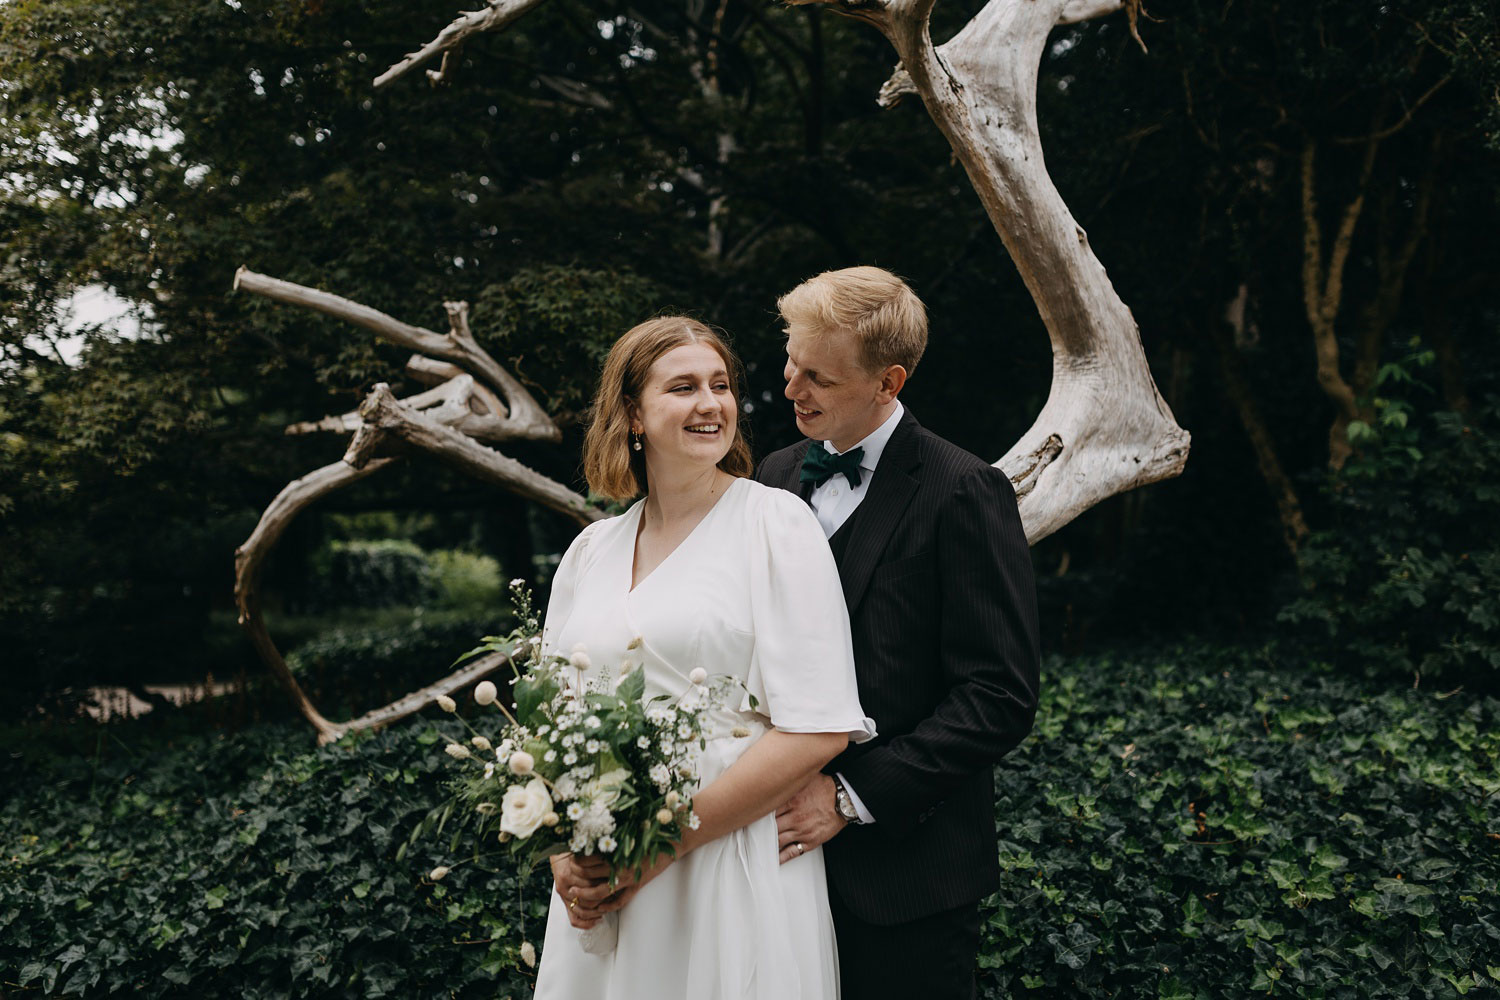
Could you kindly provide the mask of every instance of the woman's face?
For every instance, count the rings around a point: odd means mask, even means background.
[[[649,467],[666,476],[700,467],[712,468],[728,453],[737,432],[737,405],[724,359],[707,343],[691,343],[670,350],[652,365],[638,399],[631,407],[632,430],[643,436],[644,455]]]

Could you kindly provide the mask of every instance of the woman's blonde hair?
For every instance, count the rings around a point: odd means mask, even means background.
[[[653,364],[668,352],[683,345],[703,343],[714,349],[723,360],[729,377],[734,404],[738,408],[743,369],[737,356],[718,332],[698,320],[682,316],[664,316],[643,322],[625,333],[612,347],[603,368],[594,401],[592,420],[584,443],[584,473],[591,491],[614,500],[627,500],[648,491],[644,454],[631,448],[628,404],[638,400]],[[753,468],[750,449],[743,430],[744,420],[737,418],[735,436],[727,454],[719,461],[718,468],[735,477],[749,477]]]
[[[874,266],[859,266],[821,273],[809,279],[781,297],[777,305],[789,332],[795,330],[817,336],[843,331],[852,333],[857,343],[862,367],[872,374],[881,372],[891,365],[900,365],[910,377],[925,350],[928,332],[927,317],[923,303],[899,276]]]

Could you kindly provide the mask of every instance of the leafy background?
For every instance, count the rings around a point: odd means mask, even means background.
[[[774,298],[812,272],[870,261],[903,273],[929,305],[935,336],[905,399],[928,427],[991,459],[1027,426],[1046,396],[1051,364],[1040,319],[949,150],[916,101],[882,112],[872,98],[891,68],[888,45],[862,26],[807,7],[701,3],[551,0],[506,34],[474,40],[445,87],[411,79],[374,92],[370,79],[454,16],[451,0],[12,0],[0,4],[0,680],[0,991],[62,995],[527,995],[530,980],[516,949],[537,928],[546,887],[466,864],[436,886],[424,881],[439,845],[396,849],[444,792],[427,719],[321,750],[267,681],[233,620],[231,554],[284,483],[337,458],[342,441],[284,436],[287,423],[350,410],[378,380],[404,392],[404,354],[330,320],[230,290],[238,265],[345,295],[412,322],[442,328],[444,299],[471,301],[474,330],[564,425],[563,446],[516,446],[514,457],[577,486],[580,424],[600,357],[618,332],[656,312],[685,309],[728,328],[750,369],[742,406],[759,455],[788,441]],[[1500,693],[1500,353],[1500,254],[1500,11],[1484,0],[1314,1],[1216,5],[1160,0],[1141,23],[1145,52],[1116,17],[1058,29],[1042,61],[1038,108],[1050,173],[1137,319],[1158,386],[1195,443],[1182,477],[1104,502],[1033,550],[1049,658],[1037,731],[997,772],[1005,886],[988,909],[983,990],[995,997],[1493,996],[1497,971],[1496,693]],[[575,526],[440,468],[409,462],[326,500],[294,522],[266,569],[266,616],[294,671],[330,717],[351,716],[428,682],[482,634],[505,631],[504,581],[546,583]],[[1302,168],[1310,148],[1324,234],[1362,197],[1336,323],[1346,378],[1362,343],[1375,345],[1346,465],[1329,468],[1332,407],[1317,382],[1303,276]],[[97,725],[100,689],[219,691],[191,707]],[[77,292],[104,289],[130,307],[125,320],[68,319]],[[966,0],[935,8],[934,36],[946,37],[979,8]],[[714,52],[718,95],[688,85]],[[1288,494],[1308,531],[1288,545]],[[1372,132],[1382,134],[1367,177],[1361,161]]]
[[[1129,656],[1047,660],[1043,702],[1034,734],[996,770],[1002,889],[987,903],[981,982],[983,996],[1233,998],[1263,993],[1349,998],[1482,996],[1500,985],[1500,926],[1493,900],[1500,869],[1495,833],[1500,821],[1500,702],[1386,689],[1260,649],[1233,655],[1202,645],[1166,647]],[[90,733],[77,729],[6,746],[0,776],[15,791],[0,808],[4,877],[0,879],[0,982],[59,996],[529,996],[533,972],[518,959],[522,941],[540,942],[549,887],[541,872],[527,881],[496,856],[459,865],[439,884],[425,878],[434,863],[450,861],[448,836],[420,840],[397,860],[412,829],[447,797],[442,734],[457,724],[434,710],[427,717],[313,751],[299,722],[268,723],[231,735],[187,723],[168,733],[144,720]]]

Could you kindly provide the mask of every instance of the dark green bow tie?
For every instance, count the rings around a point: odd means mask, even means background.
[[[815,443],[808,448],[801,467],[800,480],[804,482],[812,482],[815,487],[820,486],[834,475],[843,473],[852,486],[858,487],[861,482],[860,462],[863,456],[863,448],[857,448],[845,453],[836,455],[827,450],[821,443]]]

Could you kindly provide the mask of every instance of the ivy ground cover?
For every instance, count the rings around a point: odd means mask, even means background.
[[[1205,648],[1050,665],[1035,734],[997,770],[1002,888],[987,910],[984,995],[1194,999],[1268,995],[1325,998],[1500,996],[1500,702],[1448,693],[1383,688],[1322,673],[1283,655]]]
[[[1345,998],[1495,996],[1500,975],[1500,703],[1332,677],[1296,660],[1255,651],[1202,647],[1048,663],[1036,733],[997,770],[997,820],[1004,885],[988,903],[980,989],[986,997],[1240,998],[1261,995]],[[302,724],[262,724],[233,734],[136,723],[50,735],[15,729],[0,736],[0,992],[51,996],[254,997],[529,997],[533,979],[520,944],[541,935],[547,888],[540,874],[520,885],[509,863],[460,865],[436,885],[425,877],[450,843],[424,840],[397,859],[410,831],[445,795],[436,717],[316,750]]]

